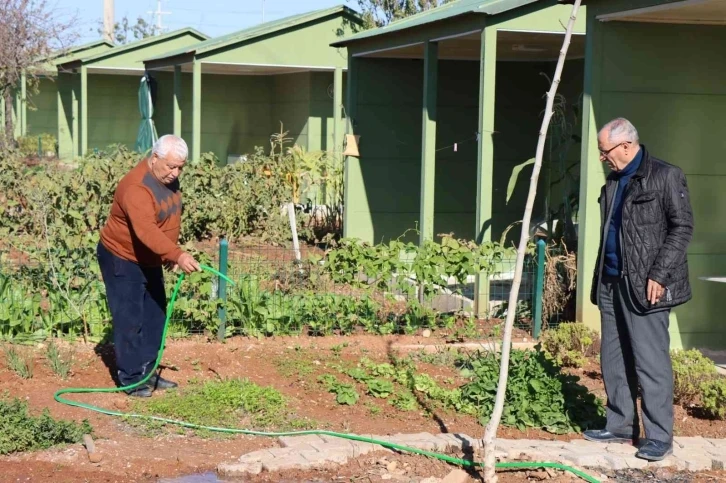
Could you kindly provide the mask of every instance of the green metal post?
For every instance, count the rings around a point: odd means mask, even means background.
[[[533,338],[538,339],[540,334],[542,323],[542,302],[544,283],[545,259],[545,254],[546,244],[544,240],[540,239],[536,245],[537,262],[536,269],[536,275],[534,291],[533,316],[534,321],[533,328]]]
[[[41,137],[39,134],[38,139],[38,157],[41,158],[42,158],[42,146]]]
[[[224,237],[219,244],[219,266],[218,270],[221,274],[226,276],[228,272],[228,242]],[[226,310],[223,305],[218,310],[218,315],[220,322],[218,330],[218,340],[222,341],[225,339],[226,331]],[[227,297],[227,283],[225,279],[219,276],[218,285],[218,297],[222,302],[223,304],[226,303]]]

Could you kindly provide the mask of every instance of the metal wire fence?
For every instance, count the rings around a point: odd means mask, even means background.
[[[176,338],[199,334],[222,338],[238,335],[258,337],[295,334],[320,335],[362,333],[381,334],[415,334],[426,329],[441,331],[453,339],[481,339],[497,336],[497,327],[506,316],[515,263],[514,259],[500,260],[494,271],[483,277],[470,276],[462,283],[444,279],[438,284],[419,284],[410,274],[400,273],[385,280],[357,277],[353,283],[335,282],[325,261],[325,252],[317,248],[303,247],[300,251],[262,244],[249,244],[229,250],[223,240],[216,253],[207,254],[207,263],[213,264],[235,282],[233,286],[206,272],[191,274],[181,287],[170,322],[169,335]],[[52,337],[85,337],[94,341],[108,340],[112,332],[111,316],[106,302],[105,291],[93,250],[32,254],[20,252],[0,252],[0,340],[34,341]],[[538,332],[541,308],[544,256],[526,258],[516,313],[516,328],[531,335]],[[176,274],[166,273],[167,294],[176,281]]]

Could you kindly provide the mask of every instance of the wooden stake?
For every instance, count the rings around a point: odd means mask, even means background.
[[[581,0],[575,0],[573,5],[552,83],[547,98],[545,113],[539,135],[534,166],[530,182],[530,186],[522,223],[520,240],[518,248],[514,278],[510,294],[501,350],[501,359],[500,372],[494,409],[483,438],[484,460],[484,482],[497,483],[495,468],[496,435],[502,414],[507,384],[512,333],[522,275],[525,251],[529,240],[529,227],[535,199],[539,173],[541,169],[546,137],[553,111],[553,105],[570,42],[573,28],[581,2]]]

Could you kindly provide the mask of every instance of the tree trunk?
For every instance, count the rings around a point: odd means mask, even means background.
[[[508,375],[512,332],[523,268],[524,256],[529,238],[528,234],[532,212],[536,195],[538,178],[541,168],[547,133],[553,112],[553,105],[570,42],[573,28],[577,15],[581,0],[575,0],[571,13],[555,73],[547,98],[545,113],[539,135],[534,166],[530,182],[530,186],[522,223],[520,240],[518,248],[514,278],[510,294],[501,350],[501,358],[500,373],[494,410],[486,429],[483,441],[484,451],[484,481],[496,483],[495,463],[496,435],[503,411]]]

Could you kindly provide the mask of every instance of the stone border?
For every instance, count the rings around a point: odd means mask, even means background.
[[[588,468],[620,470],[631,468],[640,469],[658,467],[674,467],[679,470],[699,471],[724,469],[726,465],[726,440],[710,439],[699,437],[675,437],[673,454],[661,462],[651,463],[635,457],[637,450],[634,446],[626,444],[608,444],[577,440],[571,442],[534,440],[498,440],[497,461],[516,461],[555,462],[587,471]],[[375,451],[394,452],[389,449],[373,444],[324,435],[306,435],[278,438],[280,447],[256,451],[242,456],[237,462],[220,464],[217,469],[220,474],[231,476],[255,475],[265,471],[277,471],[319,468],[331,464],[344,464],[350,459]],[[481,448],[481,441],[464,434],[443,433],[436,435],[426,433],[389,435],[387,436],[365,435],[361,436],[438,453],[470,453]]]

